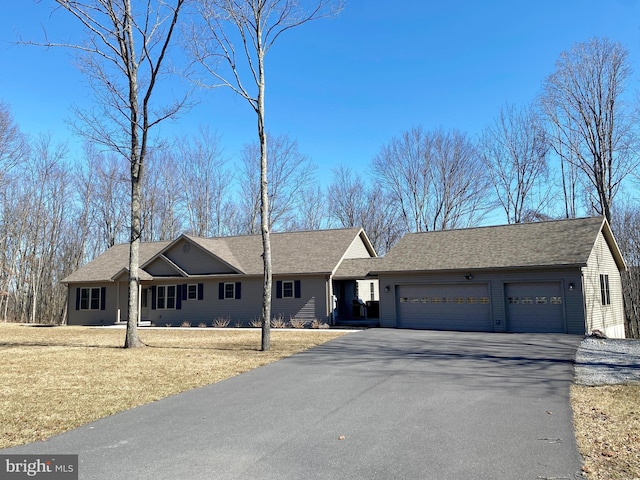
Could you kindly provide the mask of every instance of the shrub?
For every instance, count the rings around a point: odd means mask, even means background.
[[[271,327],[274,328],[285,328],[286,326],[286,322],[282,316],[281,315],[277,317],[274,317],[271,321]]]
[[[311,324],[311,328],[318,329],[326,329],[330,328],[328,324],[320,321],[316,319],[314,319]]]
[[[206,328],[207,326],[207,324],[203,322],[202,322],[198,324],[198,327],[202,328]]]
[[[256,328],[261,328],[262,326],[262,321],[258,318],[251,320],[249,323],[250,326]]]
[[[183,327],[188,328],[192,326],[191,324],[192,323],[188,321],[184,321],[181,323],[181,327]]]
[[[230,323],[230,318],[218,317],[212,322],[212,326],[216,328],[227,328]]]
[[[293,317],[292,316],[289,323],[292,328],[304,328],[308,322],[306,320]]]

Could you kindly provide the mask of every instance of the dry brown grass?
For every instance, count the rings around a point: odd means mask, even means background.
[[[590,480],[625,480],[640,479],[640,384],[635,384],[590,387],[573,385],[571,392],[571,396],[577,440],[580,451],[584,458],[584,471]]]
[[[120,347],[124,342],[124,329],[76,327],[34,327],[0,323],[0,449],[41,440],[100,418],[183,391],[216,382],[269,363],[345,334],[339,331],[272,331],[270,352],[259,352],[260,332],[249,329],[229,331],[214,329],[146,329],[140,331],[140,337],[149,347],[126,350]]]

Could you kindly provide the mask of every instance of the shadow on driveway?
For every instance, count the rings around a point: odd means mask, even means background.
[[[582,337],[564,335],[498,334],[373,329],[346,335],[316,348],[216,384],[197,389],[122,413],[39,443],[4,451],[8,453],[79,453],[81,478],[86,479],[291,479],[497,479],[578,478],[581,464],[575,441],[569,397],[575,353]]]

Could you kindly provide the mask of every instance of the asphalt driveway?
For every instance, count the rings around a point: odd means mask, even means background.
[[[373,329],[348,335],[311,350],[233,378],[109,417],[46,441],[2,451],[6,453],[79,454],[81,479],[172,479],[273,479],[281,480],[320,479],[511,479],[574,478],[580,475],[581,460],[575,442],[569,398],[575,352],[583,337],[545,334],[495,334]]]

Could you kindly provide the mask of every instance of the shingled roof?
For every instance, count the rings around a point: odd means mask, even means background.
[[[98,282],[111,281],[120,273],[128,268],[129,254],[129,244],[119,244],[110,248],[92,261],[78,269],[62,280],[62,283],[91,282]],[[139,264],[142,265],[167,247],[171,242],[166,241],[164,242],[144,242],[140,244],[139,257]],[[140,270],[139,273],[142,279],[149,276],[144,271]]]
[[[383,257],[376,272],[389,271],[409,272],[414,271],[435,271],[568,266],[585,266],[595,243],[598,233],[602,231],[613,253],[619,268],[623,270],[625,265],[607,222],[601,217],[518,224],[407,234]]]
[[[360,237],[370,255],[375,256],[375,252],[363,230],[359,227],[327,230],[279,233],[271,233],[272,267],[275,275],[294,274],[333,274],[344,259],[351,245]],[[145,242],[140,244],[140,265],[143,266],[153,258],[160,255],[176,243],[185,240],[196,244],[214,257],[233,268],[241,274],[250,275],[261,275],[263,271],[263,248],[261,235],[209,238],[183,235],[171,242]],[[122,244],[113,247],[64,279],[64,283],[111,281],[128,265],[129,244]],[[141,271],[142,276],[149,276],[146,272]]]

